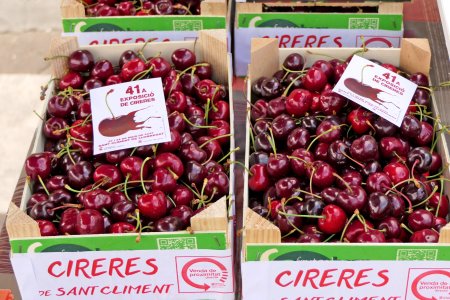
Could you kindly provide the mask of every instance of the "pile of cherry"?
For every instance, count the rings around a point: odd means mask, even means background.
[[[228,195],[229,191],[230,108],[225,87],[211,80],[213,68],[209,62],[197,63],[195,53],[182,47],[171,54],[171,62],[159,56],[146,57],[140,52],[126,51],[121,55],[117,67],[104,58],[96,61],[88,50],[75,50],[68,58],[69,71],[59,81],[59,89],[48,101],[46,117],[43,126],[43,134],[45,138],[45,148],[43,152],[31,154],[25,161],[25,171],[31,181],[32,194],[27,203],[27,213],[38,222],[42,236],[57,235],[116,233],[156,231],[174,231],[186,229],[190,224],[191,217],[221,197]],[[132,149],[118,150],[93,156],[93,131],[89,93],[90,89],[112,84],[155,77],[162,78],[169,120],[171,140],[162,144],[140,146]]]
[[[121,0],[83,0],[82,3],[84,4],[86,12],[86,16],[91,17],[131,16],[164,15],[200,15],[200,4],[201,0],[141,0],[137,1]]]
[[[423,73],[407,74],[388,64],[377,63],[404,76],[419,85],[410,104],[408,111],[400,127],[396,126],[353,102],[333,92],[333,87],[342,75],[349,60],[316,60],[310,69],[304,67],[304,58],[299,54],[291,54],[285,60],[281,69],[271,77],[260,78],[252,83],[252,100],[250,115],[251,121],[251,145],[249,161],[249,205],[253,210],[279,227],[283,242],[438,242],[440,229],[447,223],[446,218],[449,211],[449,202],[443,191],[442,158],[436,151],[438,120],[431,115],[431,99],[428,79]]]

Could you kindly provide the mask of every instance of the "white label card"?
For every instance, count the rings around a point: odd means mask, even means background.
[[[337,93],[353,101],[400,127],[415,91],[417,89],[417,85],[405,78],[371,61],[356,55],[354,55],[340,79],[332,91]]]
[[[126,251],[95,251],[77,252],[13,254],[11,258],[12,263],[23,300],[72,300],[188,300],[208,299],[221,300],[233,300],[235,288],[234,283],[233,258],[229,250],[144,250]]]
[[[94,89],[90,91],[93,128],[94,138],[94,155],[112,151],[146,145],[155,144],[170,141],[170,131],[161,78],[148,79],[128,82]]]

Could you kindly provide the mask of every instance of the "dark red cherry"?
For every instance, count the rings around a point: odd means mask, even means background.
[[[413,243],[438,243],[439,239],[439,233],[431,229],[426,228],[428,229],[424,229],[414,232],[410,237],[409,241]]]
[[[76,225],[76,232],[79,234],[100,234],[104,233],[104,220],[102,214],[98,211],[94,209],[84,209],[77,214]]]
[[[94,65],[94,58],[91,52],[87,50],[75,50],[70,54],[68,62],[68,66],[70,70],[78,72],[89,72],[92,68]]]
[[[195,53],[188,49],[184,48],[182,48],[175,50],[172,54],[171,59],[177,70],[184,70],[192,66],[196,63],[196,57]]]

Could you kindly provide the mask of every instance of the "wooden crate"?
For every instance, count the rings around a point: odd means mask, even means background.
[[[201,2],[201,15],[169,15],[159,16],[155,15],[143,16],[87,17],[82,3],[77,0],[61,0],[61,10],[63,35],[70,36],[77,36],[81,45],[132,43],[144,42],[150,39],[155,39],[158,41],[181,41],[189,39],[193,39],[197,37],[196,33],[200,30],[215,29],[225,29],[228,27],[227,8],[227,2],[224,0],[206,0]]]
[[[361,244],[355,243],[317,243],[313,244],[281,243],[281,233],[277,226],[262,217],[249,208],[248,174],[244,176],[243,241],[241,260],[243,295],[244,299],[259,299],[262,295],[276,299],[377,299],[382,296],[386,299],[417,299],[421,297],[438,297],[440,292],[436,290],[425,291],[422,282],[441,280],[448,283],[448,276],[450,268],[450,223],[441,229],[439,244],[401,243]],[[306,49],[279,49],[277,39],[252,39],[252,59],[249,68],[247,90],[249,103],[258,99],[251,99],[251,83],[263,76],[272,76],[280,67],[286,57],[292,53],[301,53],[305,58],[307,68],[317,59],[329,60],[329,56],[344,60],[358,49],[351,48],[328,49],[324,48]],[[399,66],[408,73],[421,72],[429,74],[431,55],[428,41],[423,39],[403,39],[401,48],[381,49],[369,49],[362,56]],[[386,279],[381,286],[372,281],[374,277],[368,274],[361,275],[368,276],[367,285],[342,284],[337,278],[345,273],[350,277],[367,272],[386,272]],[[450,159],[446,136],[441,132],[437,148],[443,159],[444,178],[449,178],[450,172],[448,163]],[[250,141],[249,130],[250,114],[247,118],[246,166],[249,167]],[[435,115],[439,115],[436,102],[444,99],[433,99],[432,108]],[[450,183],[445,181],[445,190],[450,191]]]
[[[403,3],[395,3],[366,2],[356,3],[348,3],[343,1],[336,3],[317,2],[311,3],[305,3],[274,1],[267,1],[258,3],[236,3],[236,14],[234,28],[234,46],[235,74],[244,77],[247,73],[247,66],[250,62],[250,46],[252,38],[278,38],[280,48],[310,48],[325,47],[329,48],[346,47],[360,47],[364,40],[368,47],[398,47],[403,34]]]

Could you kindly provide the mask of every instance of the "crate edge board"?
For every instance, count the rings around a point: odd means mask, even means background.
[[[76,0],[61,0],[60,5],[60,10],[62,19],[81,18],[103,18],[101,17],[87,17],[85,11],[84,5]],[[215,12],[209,16],[226,16],[227,8],[227,3],[224,1],[210,1],[206,0],[201,2],[201,6],[202,8],[200,16],[208,16],[208,14],[203,14],[203,8],[205,8],[207,12]],[[130,17],[136,17],[134,16],[118,16],[119,18]],[[139,17],[150,18],[153,16],[140,16]],[[170,16],[176,16],[175,14]]]
[[[314,7],[318,6],[339,7],[378,7],[379,11],[373,14],[403,14],[403,3],[396,3],[388,2],[390,3],[378,2],[366,2],[350,3],[346,2],[332,3],[328,3],[316,2],[312,3],[280,2],[236,2],[236,15],[243,13],[263,13],[262,9],[264,4],[271,7]]]

